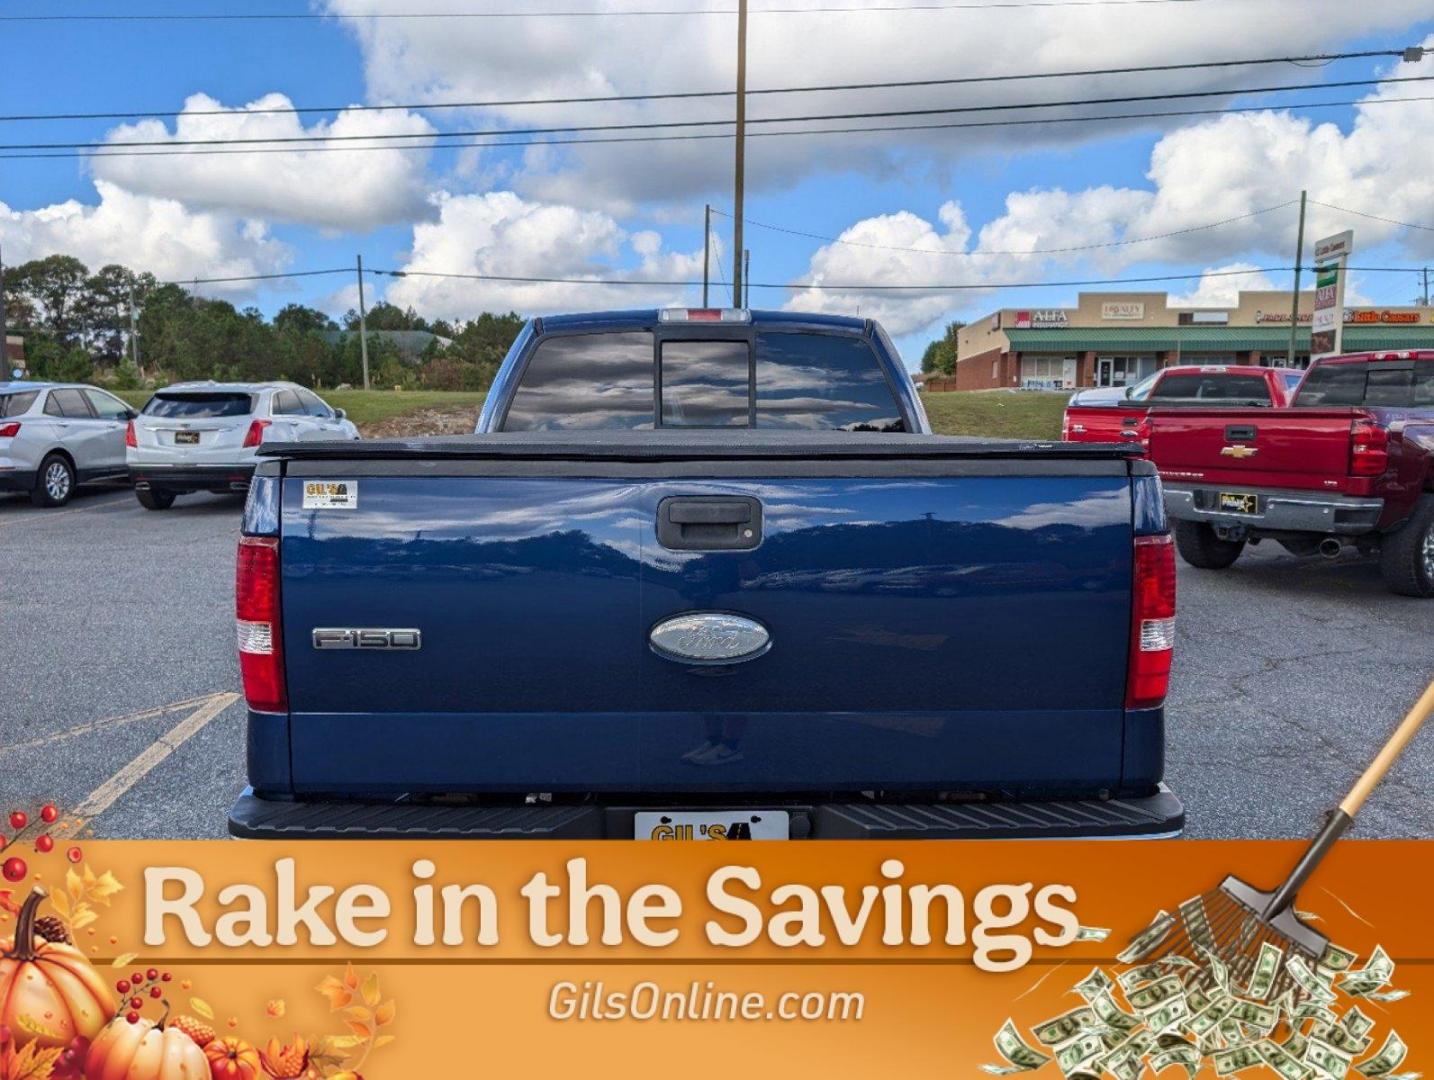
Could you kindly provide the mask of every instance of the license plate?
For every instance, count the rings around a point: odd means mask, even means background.
[[[1253,494],[1220,492],[1218,496],[1218,508],[1223,511],[1228,511],[1247,514],[1258,514],[1258,496]]]
[[[754,810],[716,810],[712,811],[664,811],[638,812],[635,816],[634,835],[637,840],[787,840],[789,836],[789,813],[785,811]]]
[[[174,433],[174,442],[178,445],[194,445],[199,443],[200,439],[199,433],[194,431],[178,431]]]

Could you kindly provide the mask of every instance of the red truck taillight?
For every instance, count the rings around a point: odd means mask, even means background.
[[[278,537],[240,537],[237,556],[236,583],[236,610],[238,649],[245,696],[251,709],[264,712],[287,712],[287,700],[282,653],[279,595],[280,587]]]
[[[1388,434],[1384,428],[1368,420],[1354,420],[1351,426],[1350,461],[1350,476],[1381,476],[1388,468]]]
[[[134,420],[127,421],[125,436],[125,446],[129,448],[137,448],[137,440]]]
[[[1132,601],[1132,629],[1125,706],[1130,709],[1154,708],[1162,704],[1168,690],[1175,634],[1176,592],[1176,573],[1172,538],[1167,534],[1135,537]]]
[[[0,438],[12,438],[18,436],[21,426],[17,421],[5,424],[0,424]]]

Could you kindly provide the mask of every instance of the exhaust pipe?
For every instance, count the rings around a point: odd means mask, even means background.
[[[1318,548],[1319,554],[1328,559],[1333,559],[1338,557],[1341,553],[1343,549],[1343,544],[1339,539],[1332,537],[1327,537],[1320,541]]]

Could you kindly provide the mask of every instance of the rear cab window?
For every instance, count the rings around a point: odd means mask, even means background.
[[[902,432],[909,430],[872,344],[856,335],[795,330],[762,329],[738,337],[666,335],[659,339],[649,331],[552,336],[538,343],[523,372],[501,430],[508,431],[682,428],[747,428]]]
[[[1158,383],[1150,397],[1151,401],[1171,400],[1230,401],[1267,405],[1273,404],[1269,387],[1263,375],[1219,372],[1170,375]]]
[[[153,396],[143,409],[144,416],[168,419],[206,419],[244,416],[253,411],[253,396],[243,392],[168,392],[160,391]]]
[[[1292,404],[1296,407],[1370,406],[1396,408],[1434,407],[1434,362],[1396,359],[1317,364],[1308,371]]]

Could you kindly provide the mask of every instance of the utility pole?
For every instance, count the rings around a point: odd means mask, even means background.
[[[369,365],[366,332],[366,319],[362,257],[360,253],[357,257],[357,267],[360,321],[360,332],[363,384],[365,391],[370,389]]]
[[[1303,251],[1303,241],[1306,213],[1307,191],[1302,190],[1301,194],[1295,258],[1292,297],[1291,322],[1287,363],[1288,367],[1293,368],[1297,367],[1296,354],[1298,324],[1300,280]]]
[[[702,300],[702,307],[707,309],[709,302],[709,275],[710,253],[711,219],[711,207],[708,203],[705,207],[704,220],[704,254]]]
[[[734,278],[733,283],[733,304],[738,307],[742,306],[743,289],[742,284],[741,255],[744,250],[743,241],[745,149],[746,40],[748,7],[747,0],[738,0],[736,89],[733,237]]]
[[[742,276],[744,293],[742,307],[745,308],[750,308],[750,289],[751,285],[750,274],[750,249],[744,249],[742,255]]]
[[[1423,280],[1422,306],[1429,307],[1429,270],[1426,266],[1422,271]],[[0,329],[3,329],[3,297],[0,297]],[[3,287],[3,268],[0,266],[0,287]]]
[[[135,304],[133,282],[128,288],[130,332],[130,342],[131,360],[139,376],[143,378],[143,371],[140,362],[139,336],[137,322],[137,313]]]

